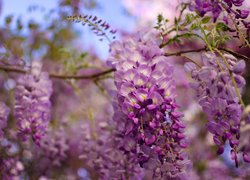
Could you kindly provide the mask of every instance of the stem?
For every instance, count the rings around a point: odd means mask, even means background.
[[[239,99],[241,104],[242,104],[243,107],[245,107],[245,105],[241,97],[241,95],[237,86],[235,79],[231,70],[230,71],[230,67],[227,61],[223,55],[218,49],[214,48],[215,51],[220,55],[226,66],[229,72],[231,79],[237,95]]]
[[[189,50],[185,50],[177,52],[170,53],[166,53],[163,55],[167,57],[172,56],[181,56],[183,54],[195,52],[198,52],[207,51],[207,49],[205,46],[204,48],[196,49]]]
[[[199,64],[189,57],[185,55],[180,55],[180,56],[185,58],[192,62],[197,66],[200,68],[202,67],[199,65]]]
[[[250,45],[248,41],[245,37],[244,35],[238,27],[237,22],[236,24],[235,20],[229,12],[228,15],[232,21],[237,31],[244,40],[247,46],[250,47]],[[227,9],[223,3],[221,3],[224,10],[227,12]]]
[[[115,71],[115,69],[107,69],[100,72],[88,75],[73,75],[59,74],[49,73],[49,75],[51,78],[60,79],[73,79],[77,80],[86,79],[94,79],[99,78]],[[175,52],[169,53],[165,53],[164,55],[165,57],[176,56],[183,56],[183,54],[192,53],[196,53],[204,51],[208,51],[207,47],[202,47],[204,48],[196,49],[186,50]],[[5,72],[22,73],[27,73],[30,71],[28,70],[22,69],[20,68],[3,65],[0,64],[0,70],[7,71]],[[217,48],[217,50],[225,51],[226,52],[231,54],[236,57],[244,59],[250,61],[250,58],[241,54],[232,51],[224,48]]]
[[[183,13],[187,7],[188,5],[188,3],[184,3],[186,4],[183,4],[183,6],[181,10],[178,18],[178,22],[180,22],[182,17]]]
[[[178,18],[177,21],[180,22],[182,18],[183,13],[186,9],[188,5],[186,2],[184,5],[183,3],[183,6],[181,10]],[[176,27],[174,27],[162,35],[163,37],[169,34],[174,31],[177,31]],[[185,25],[185,22],[179,26],[180,28]],[[178,30],[182,30],[180,29],[178,28]]]
[[[248,60],[250,61],[250,58],[242,54],[240,54],[238,53],[225,48],[217,48],[219,49],[226,52],[231,54],[236,57],[239,58],[243,59]]]
[[[86,18],[83,16],[74,16],[72,17],[67,17],[67,20],[75,21],[79,21],[87,23],[93,27],[95,27],[99,32],[103,33],[104,37],[106,38],[109,43],[110,43],[112,42],[105,32],[105,31],[101,29],[98,25],[94,23],[87,18]]]
[[[165,43],[162,44],[158,47],[162,48],[171,43],[174,39],[179,39],[177,38],[188,36],[186,35],[193,36],[197,37],[203,41],[205,41],[202,37],[197,34],[191,33],[185,33],[183,34],[179,34],[181,35],[177,34],[178,35],[174,36],[174,38],[170,39]]]
[[[211,52],[213,52],[213,50],[210,44],[209,43],[209,39],[208,41],[207,35],[203,28],[204,27],[202,27],[200,22],[197,22],[197,25],[198,23],[200,28],[202,35],[203,33],[204,38],[202,38],[205,43]]]
[[[116,70],[114,69],[109,69],[96,73],[88,75],[69,75],[57,74],[51,73],[48,75],[52,78],[59,79],[74,79],[78,80],[83,79],[95,79],[101,76],[103,76],[112,72]],[[23,73],[27,73],[30,71],[28,70],[22,69],[14,67],[6,66],[1,66],[0,64],[0,70],[3,70],[7,72],[21,73],[25,74]]]
[[[140,117],[140,127],[142,132],[144,132],[144,127],[142,117]]]
[[[50,76],[51,78],[64,79],[77,79],[75,80],[84,79],[95,79],[101,76],[103,76],[112,72],[116,70],[113,69],[108,69],[94,74],[88,75],[63,75],[55,74],[51,73]]]

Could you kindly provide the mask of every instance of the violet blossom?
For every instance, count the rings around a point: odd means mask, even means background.
[[[50,97],[52,93],[52,83],[49,77],[48,73],[38,71],[36,67],[32,69],[33,73],[29,74],[22,75],[18,78],[15,93],[15,116],[17,123],[19,133],[23,140],[26,140],[30,134],[32,138],[38,145],[41,138],[45,133],[47,125],[50,119],[50,108],[51,106]]]
[[[113,128],[113,125],[106,122],[103,122],[101,127],[98,128],[99,135],[97,137],[93,137],[93,132],[91,132],[90,124],[83,124],[82,129],[82,137],[81,141],[80,146],[82,150],[82,154],[80,156],[86,166],[85,168],[89,170],[92,177],[103,179],[119,179],[124,180],[128,178],[130,179],[139,180],[143,178],[143,172],[139,165],[134,162],[136,162],[135,158],[132,153],[125,153],[116,145],[123,141],[121,136],[119,136],[117,131],[110,132],[107,127]]]
[[[187,145],[185,141],[184,128],[185,126],[181,119],[182,113],[177,110],[178,106],[175,101],[175,86],[173,78],[173,72],[174,68],[167,62],[167,58],[163,56],[163,51],[160,49],[157,41],[151,39],[157,39],[157,35],[152,33],[146,33],[144,34],[139,34],[135,37],[131,37],[121,42],[114,42],[111,46],[111,54],[108,61],[111,66],[116,69],[115,76],[115,83],[117,90],[117,96],[114,105],[115,112],[114,116],[114,120],[117,124],[117,128],[124,140],[121,144],[121,149],[126,152],[134,153],[136,158],[141,167],[152,170],[152,178],[177,177],[185,171],[186,162],[183,150]],[[148,167],[147,163],[153,161],[156,163],[151,163]]]
[[[17,180],[21,178],[24,172],[24,165],[19,155],[20,151],[20,147],[17,143],[17,142],[9,140],[5,138],[3,138],[0,142],[0,179],[9,180]]]
[[[3,129],[6,128],[7,124],[8,114],[9,116],[10,110],[3,102],[0,102],[0,140],[3,136]]]
[[[203,56],[203,61],[204,65],[199,69],[193,64],[187,63],[185,67],[190,69],[192,73],[192,77],[195,81],[191,83],[191,87],[196,91],[196,95],[199,103],[206,114],[208,119],[207,127],[209,132],[213,134],[213,139],[218,148],[217,153],[221,155],[224,151],[224,148],[226,141],[229,141],[231,148],[232,159],[234,159],[237,167],[238,163],[237,156],[239,140],[240,136],[240,121],[242,116],[243,110],[240,100],[238,96],[235,88],[237,88],[239,90],[243,88],[245,84],[245,79],[241,76],[244,70],[245,66],[245,62],[242,60],[238,61],[235,57],[226,54],[224,55],[229,65],[230,69],[228,69],[224,61],[219,57],[215,54],[211,53],[204,53]],[[233,77],[236,83],[237,87],[235,87],[232,81],[232,78]],[[231,76],[229,70],[232,74],[231,78]]]
[[[20,179],[22,174],[24,170],[24,167],[21,161],[14,157],[4,158],[0,157],[0,178],[6,180],[16,180]]]
[[[190,10],[193,11],[197,11],[201,17],[208,13],[212,13],[213,18],[214,22],[215,22],[222,13],[224,8],[229,13],[230,13],[234,14],[236,19],[245,19],[248,17],[249,13],[249,11],[247,10],[238,9],[238,8],[243,5],[244,0],[221,0],[223,1],[215,0],[197,0],[193,1],[190,1]],[[237,7],[237,8],[236,10],[234,7]]]

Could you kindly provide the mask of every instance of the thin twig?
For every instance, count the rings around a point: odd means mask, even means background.
[[[95,79],[101,76],[103,76],[112,72],[116,70],[113,69],[109,69],[96,73],[88,75],[69,75],[59,74],[51,73],[48,75],[52,78],[61,79],[77,79],[75,80],[84,79]],[[22,69],[14,67],[6,66],[1,66],[0,64],[0,70],[3,70],[7,72],[20,73],[27,73],[30,71]]]
[[[233,75],[232,70],[231,72],[230,67],[226,59],[221,52],[222,51],[217,50],[219,49],[214,48],[215,51],[220,55],[226,66],[229,72],[231,79],[237,95],[239,99],[239,100],[243,107],[245,107],[244,101],[243,100],[241,96],[241,94],[237,86],[237,84]]]
[[[195,61],[189,57],[185,55],[180,55],[180,56],[185,58],[192,62],[193,63],[200,68],[202,67]]]
[[[116,70],[114,69],[108,69],[94,74],[88,75],[64,75],[52,74],[51,72],[50,76],[51,78],[64,79],[77,79],[75,80],[80,79],[95,79],[101,76],[103,76],[112,72]]]
[[[250,62],[250,58],[242,54],[240,54],[238,53],[225,48],[217,48],[219,49],[228,53],[229,53],[238,58],[240,58],[245,60],[249,60]]]
[[[88,75],[73,75],[59,74],[51,73],[49,74],[51,78],[62,79],[74,79],[78,80],[85,79],[95,79],[108,74],[115,71],[115,69],[105,69],[107,70],[100,71],[100,72]],[[206,46],[202,48],[198,49],[185,50],[176,52],[169,53],[165,53],[164,56],[168,57],[173,56],[183,56],[183,54],[191,53],[195,53],[205,51],[209,51]],[[20,68],[2,65],[0,65],[0,70],[3,70],[7,72],[20,73],[26,73],[30,71],[28,70],[22,69]],[[244,59],[250,61],[250,58],[241,54],[232,51],[224,48],[218,48],[219,50],[224,51],[233,55],[236,57]]]
[[[163,55],[167,57],[170,56],[181,56],[183,54],[195,52],[207,51],[207,49],[205,46],[204,48],[196,49],[189,50],[185,50],[177,52],[170,53],[166,53]]]
[[[16,67],[4,66],[0,65],[0,69],[6,71],[6,72],[21,73],[27,73],[28,71],[23,69],[17,68]]]
[[[165,53],[164,56],[180,56],[182,54],[190,53],[195,52],[210,51],[205,47],[203,48],[198,49],[186,50],[177,52],[169,53]],[[225,48],[216,48],[222,51],[226,52],[238,58],[239,58],[250,61],[250,58],[242,54],[240,54],[237,52],[235,52]]]

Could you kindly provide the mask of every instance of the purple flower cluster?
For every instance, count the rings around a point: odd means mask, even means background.
[[[15,158],[13,157],[3,159],[0,157],[0,178],[6,180],[17,180],[21,178],[21,175],[24,169],[23,163],[19,161]]]
[[[231,179],[230,176],[230,172],[227,166],[222,161],[218,160],[212,160],[206,163],[206,167],[203,171],[200,179],[214,179],[212,178],[216,177],[216,179],[224,180],[228,180]]]
[[[16,180],[20,179],[22,175],[24,170],[24,166],[22,162],[21,163],[21,158],[19,157],[20,147],[16,142],[8,140],[9,139],[4,138],[0,140],[0,179],[9,180]]]
[[[86,165],[86,169],[90,171],[91,176],[96,178],[103,179],[119,179],[123,180],[128,179],[139,179],[143,176],[143,172],[139,165],[135,163],[135,159],[131,153],[125,153],[118,148],[117,149],[117,144],[119,144],[122,140],[120,136],[117,136],[117,132],[110,132],[107,128],[108,123],[103,123],[102,128],[98,129],[99,137],[93,138],[91,134],[89,125],[85,124],[83,126],[83,137],[80,145],[82,149],[80,157]],[[111,123],[109,127],[112,127]]]
[[[115,83],[117,90],[117,101],[114,105],[115,112],[114,119],[121,136],[124,138],[121,148],[126,152],[134,153],[139,164],[145,168],[149,167],[153,172],[153,177],[169,177],[176,176],[183,172],[184,160],[183,150],[186,146],[184,131],[184,125],[181,119],[182,114],[177,110],[178,106],[175,101],[175,87],[173,79],[173,67],[167,62],[167,58],[163,56],[163,53],[159,47],[159,43],[150,39],[157,39],[156,35],[151,33],[146,33],[141,36],[127,38],[122,42],[114,42],[111,46],[111,55],[108,62],[112,67],[116,69],[115,76]],[[150,167],[146,165],[149,161],[155,163],[150,163]]]
[[[3,136],[3,132],[2,130],[6,127],[7,123],[7,119],[10,112],[10,109],[2,102],[0,102],[0,140]]]
[[[245,66],[245,62],[242,60],[238,61],[235,57],[226,54],[224,55],[230,67],[229,71],[221,58],[212,53],[205,53],[203,56],[203,61],[204,65],[200,69],[196,68],[194,64],[186,64],[186,67],[192,71],[192,77],[196,82],[191,83],[191,87],[195,89],[199,104],[201,105],[203,110],[206,114],[208,119],[207,127],[209,131],[214,135],[213,138],[215,143],[218,147],[217,153],[221,155],[224,151],[224,145],[228,140],[231,147],[231,151],[232,157],[235,161],[237,166],[237,158],[236,153],[238,152],[237,147],[239,143],[240,133],[240,122],[242,115],[242,110],[243,110],[239,97],[238,97],[230,75],[230,70],[238,88],[239,89],[243,88],[245,84],[245,79],[240,75],[243,73]]]
[[[31,135],[35,143],[39,144],[40,139],[45,133],[47,125],[50,119],[50,108],[51,106],[50,97],[52,93],[52,83],[47,72],[41,72],[40,74],[36,75],[31,74],[21,75],[17,81],[17,84],[15,92],[15,117],[17,121],[18,130],[23,140],[27,139],[28,135]]]
[[[242,130],[244,131],[240,133],[243,133],[241,134],[242,136],[240,140],[240,145],[239,145],[241,153],[242,151],[243,160],[248,163],[250,163],[250,142],[249,144],[250,140],[250,135],[249,124],[247,124],[244,126],[248,128],[248,130]]]
[[[36,148],[38,149],[35,151],[40,153],[40,162],[44,162],[45,163],[40,165],[46,166],[47,170],[50,166],[61,166],[62,161],[66,159],[67,157],[67,151],[69,150],[69,146],[68,144],[66,135],[63,128],[62,128],[54,130],[50,129],[46,135],[40,142],[40,146]]]
[[[206,14],[210,12],[212,13],[214,21],[215,22],[222,12],[224,7],[228,11],[226,12],[234,14],[236,19],[245,19],[248,17],[249,13],[249,11],[248,10],[244,10],[238,9],[234,10],[233,6],[239,7],[243,5],[244,0],[221,0],[223,1],[215,0],[196,0],[190,2],[190,9],[194,11],[198,11],[198,12],[202,18],[205,14]]]

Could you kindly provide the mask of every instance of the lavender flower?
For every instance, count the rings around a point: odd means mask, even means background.
[[[228,62],[230,69],[228,70],[223,60],[212,53],[205,53],[203,56],[203,61],[204,65],[200,69],[190,66],[192,70],[192,78],[196,81],[190,85],[196,92],[199,104],[201,105],[203,110],[206,114],[208,119],[207,127],[209,131],[214,135],[213,138],[215,143],[218,147],[217,154],[222,154],[224,151],[224,146],[227,140],[229,141],[231,148],[232,157],[235,161],[237,166],[237,158],[236,154],[238,151],[237,147],[238,147],[240,135],[240,120],[242,116],[242,108],[239,97],[237,95],[236,90],[231,79],[230,70],[236,82],[237,88],[240,89],[245,86],[245,80],[241,75],[245,67],[245,62],[242,60],[237,62],[236,58],[230,55],[224,55]],[[188,67],[188,64],[185,66]]]
[[[38,152],[39,152],[41,158],[40,161],[41,161],[45,162],[42,159],[46,159],[45,161],[50,162],[47,164],[42,164],[48,168],[50,166],[61,166],[62,161],[66,159],[67,157],[67,151],[69,150],[69,146],[67,140],[67,138],[64,132],[64,129],[62,128],[54,130],[50,129],[49,130],[45,137],[41,140],[39,149],[35,150]]]
[[[218,160],[211,160],[206,164],[205,168],[202,173],[201,175],[201,179],[213,179],[213,177],[216,177],[216,179],[224,180],[228,180],[231,179],[230,174],[230,172],[227,166],[222,162]]]
[[[157,39],[156,34],[146,33],[141,36],[140,34],[136,37],[132,38],[128,38],[122,42],[114,42],[111,46],[111,54],[108,63],[114,68],[116,68],[115,77],[115,83],[117,90],[117,101],[114,105],[115,112],[114,116],[114,120],[117,124],[117,128],[124,140],[121,144],[121,147],[125,152],[134,153],[139,164],[144,168],[149,167],[145,164],[150,161],[156,162],[150,168],[162,175],[166,173],[169,177],[178,175],[183,172],[184,163],[183,149],[187,146],[185,142],[185,137],[183,130],[185,126],[181,120],[182,113],[177,110],[178,106],[175,101],[175,87],[173,77],[173,67],[167,62],[167,58],[163,56],[163,53],[159,47],[158,43],[148,39]],[[160,166],[159,171],[156,169]]]
[[[234,14],[236,19],[245,19],[248,17],[249,11],[247,10],[242,10],[238,9],[234,10],[233,8],[234,6],[238,7],[243,5],[244,0],[221,0],[223,1],[215,0],[196,0],[194,1],[190,1],[190,10],[195,11],[197,11],[200,15],[202,18],[205,14],[209,13],[213,13],[212,14],[214,21],[215,22],[222,12],[224,7],[226,9],[228,13],[230,13]]]
[[[93,177],[103,179],[119,179],[123,180],[128,179],[132,179],[139,180],[143,176],[143,172],[139,165],[135,163],[135,159],[131,153],[125,153],[116,146],[122,141],[121,136],[118,136],[116,131],[110,132],[106,127],[112,127],[112,124],[102,123],[102,127],[98,131],[100,135],[97,137],[93,138],[91,134],[89,125],[84,123],[83,128],[83,137],[80,145],[82,149],[82,153],[80,157],[86,165],[86,169],[89,169]]]
[[[44,72],[39,73],[35,71],[31,74],[21,75],[17,81],[17,84],[15,92],[15,115],[17,122],[18,129],[19,133],[23,139],[23,140],[27,140],[28,135],[31,135],[33,140],[38,144],[41,138],[44,134],[48,123],[50,119],[50,108],[51,104],[50,101],[50,97],[52,93],[52,83],[49,79],[48,73]]]
[[[3,131],[2,131],[7,125],[7,119],[10,112],[10,109],[2,102],[0,102],[0,140],[3,136]]]
[[[21,178],[21,175],[24,169],[23,163],[16,159],[18,158],[11,157],[2,159],[0,156],[0,178],[6,180],[17,180]]]
[[[0,179],[9,180],[18,180],[20,179],[22,174],[23,174],[24,169],[24,165],[23,164],[20,160],[19,154],[20,152],[20,147],[16,142],[3,138],[0,142]]]
[[[249,145],[250,139],[250,125],[248,122],[246,125],[245,123],[243,127],[242,125],[241,134],[242,136],[241,137],[239,147],[241,153],[242,151],[242,156],[244,161],[248,163],[250,163],[250,143]]]

